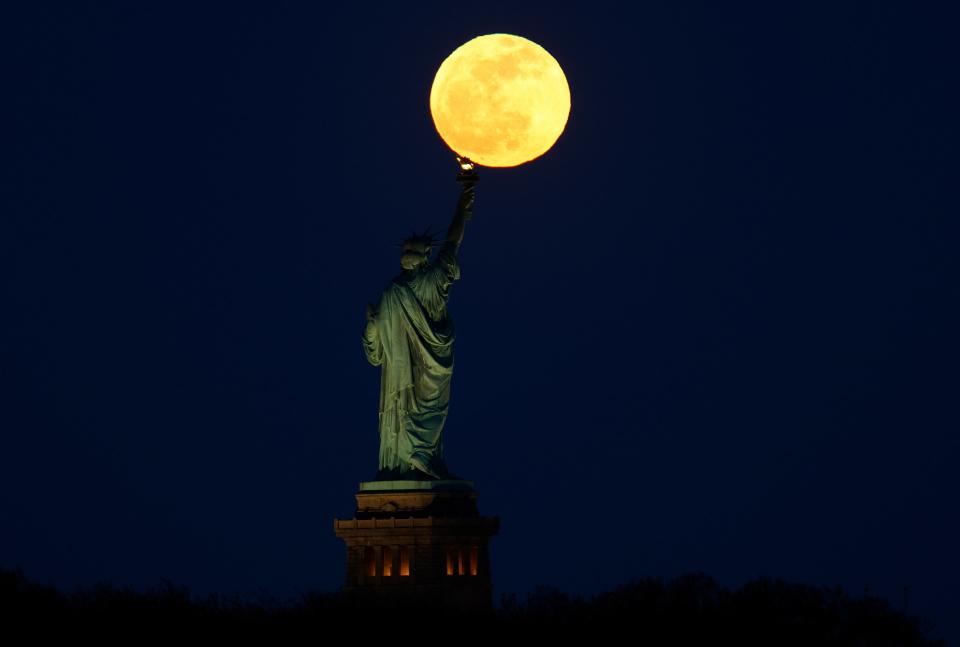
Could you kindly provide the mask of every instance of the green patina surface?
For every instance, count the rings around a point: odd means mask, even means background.
[[[454,364],[455,329],[447,308],[451,284],[460,278],[457,252],[465,222],[470,217],[473,200],[473,185],[465,183],[447,238],[435,259],[429,260],[430,241],[422,236],[411,237],[404,242],[403,271],[388,284],[376,306],[368,305],[367,322],[362,338],[364,353],[370,364],[381,367],[379,418],[380,446],[376,487],[383,489],[385,483],[416,483],[403,479],[407,474],[414,473],[443,482],[453,482],[458,478],[449,471],[444,460],[443,433],[449,410],[451,380]],[[440,489],[435,485],[416,484],[402,489]]]
[[[361,492],[387,491],[391,492],[402,491],[436,491],[443,490],[470,491],[474,490],[474,482],[466,480],[386,480],[378,481],[361,482],[359,488]]]

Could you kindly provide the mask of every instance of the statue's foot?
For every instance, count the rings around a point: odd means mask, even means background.
[[[433,479],[440,479],[439,475],[427,465],[425,461],[416,456],[411,456],[410,461],[410,467]]]

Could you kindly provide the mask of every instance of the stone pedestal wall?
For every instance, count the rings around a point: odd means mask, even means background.
[[[357,505],[355,519],[334,519],[334,532],[346,543],[346,570],[345,591],[368,591],[385,595],[430,596],[457,607],[491,607],[492,597],[489,539],[499,531],[499,518],[480,517],[476,502],[476,492],[470,487],[442,487],[443,482],[411,482],[404,490],[403,483],[391,482],[379,489],[376,482],[362,484],[360,492],[356,495]]]

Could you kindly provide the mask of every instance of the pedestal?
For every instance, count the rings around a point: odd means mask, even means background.
[[[334,519],[334,533],[346,543],[346,580],[343,589],[348,592],[364,591],[386,596],[425,597],[459,608],[491,608],[492,598],[489,541],[499,531],[499,517],[480,517],[477,505],[477,494],[471,481],[376,481],[361,483],[356,498],[355,518],[346,520]]]

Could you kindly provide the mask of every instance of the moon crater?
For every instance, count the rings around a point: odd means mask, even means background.
[[[430,92],[430,110],[437,131],[451,149],[481,165],[491,167],[512,167],[535,159],[551,148],[564,130],[570,112],[570,92],[566,78],[558,62],[544,49],[530,40],[510,34],[489,34],[472,39],[455,50],[439,67]]]

